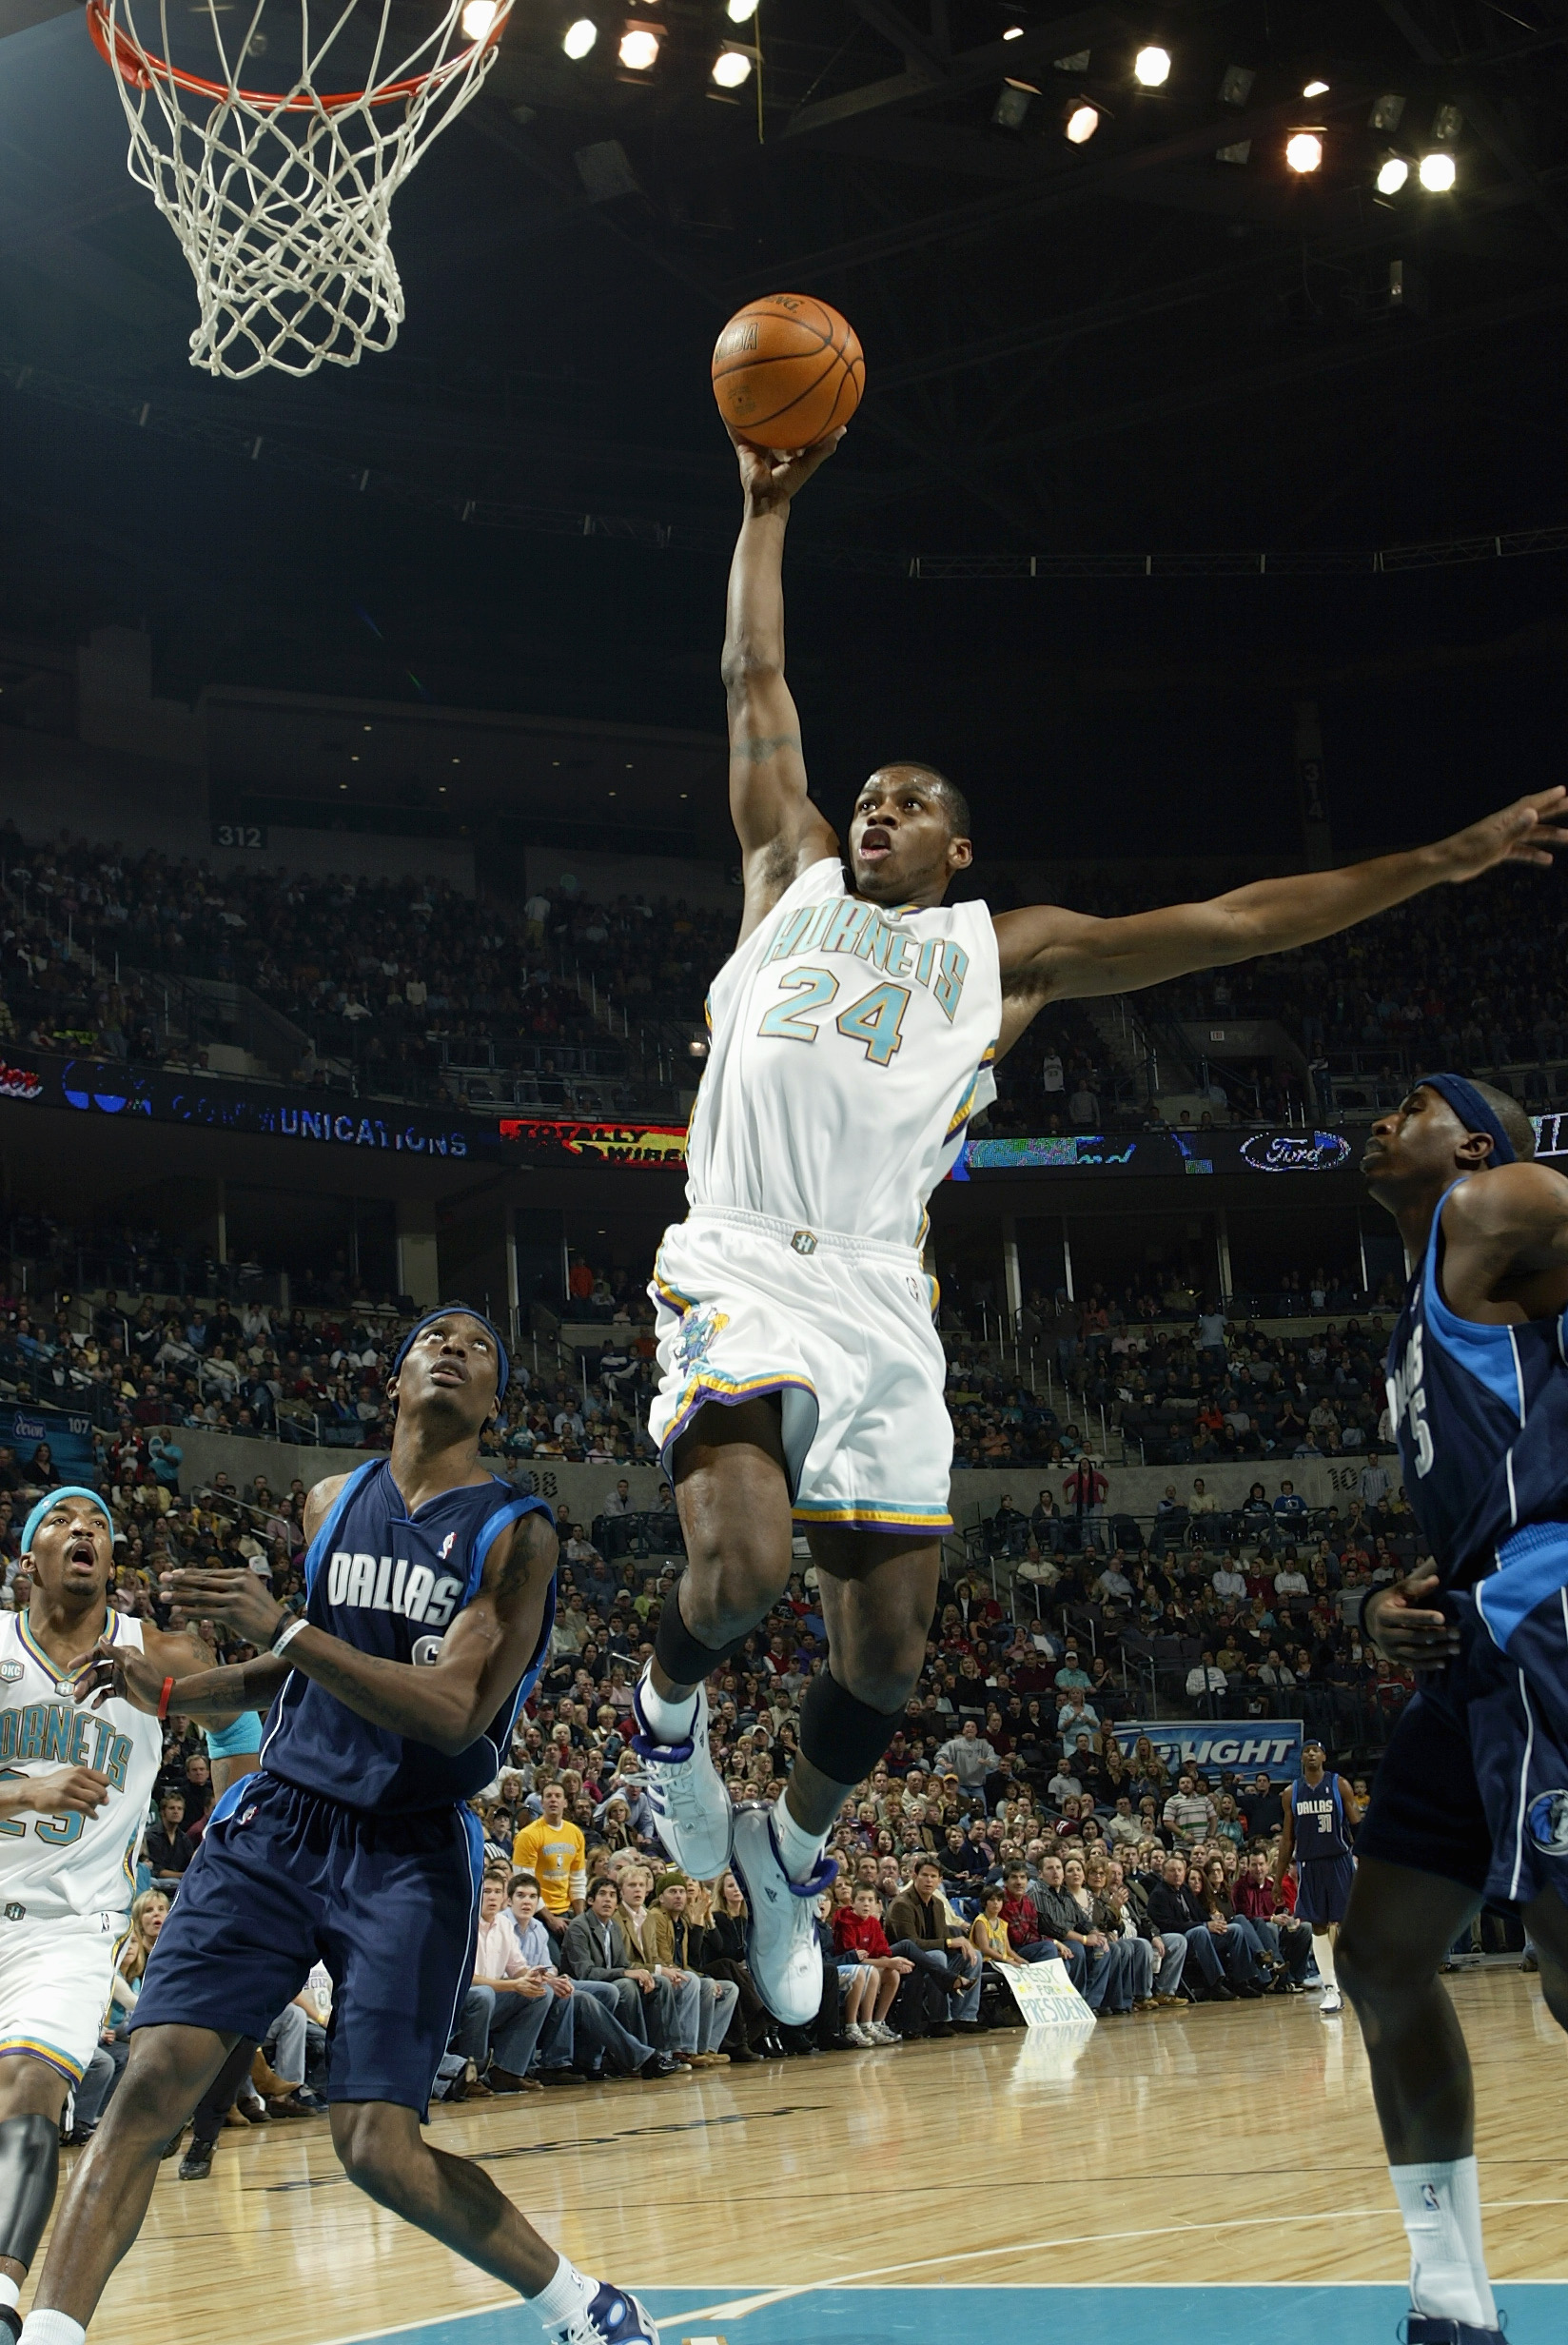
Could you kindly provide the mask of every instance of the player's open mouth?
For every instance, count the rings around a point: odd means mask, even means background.
[[[91,1567],[96,1560],[94,1545],[89,1538],[73,1539],[68,1549],[68,1559],[70,1563]]]
[[[869,861],[879,859],[892,852],[892,842],[890,835],[885,830],[872,829],[863,834],[860,845],[860,854],[862,860]]]
[[[431,1372],[433,1381],[459,1384],[466,1380],[466,1370],[456,1364],[448,1361],[444,1361],[437,1364]]]

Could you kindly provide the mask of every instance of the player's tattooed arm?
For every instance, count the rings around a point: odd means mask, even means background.
[[[102,1640],[75,1686],[75,1699],[98,1707],[112,1698],[125,1701],[137,1709],[156,1715],[167,1678],[174,1679],[168,1708],[213,1728],[228,1724],[246,1710],[266,1710],[287,1678],[288,1663],[264,1651],[239,1664],[216,1665],[211,1647],[193,1626],[159,1636],[147,1631],[144,1650]]]
[[[837,838],[809,797],[798,714],[785,678],[782,564],[785,533],[793,497],[838,443],[839,433],[820,447],[788,460],[735,441],[744,498],[743,517],[729,580],[726,634],[721,667],[728,706],[731,811],[742,850],[745,889],[742,940],[801,871],[837,852]]]
[[[547,1517],[535,1511],[501,1531],[491,1548],[479,1592],[447,1630],[434,1664],[413,1665],[365,1653],[313,1625],[290,1639],[284,1655],[244,1665],[244,1676],[265,1665],[283,1681],[292,1668],[310,1678],[369,1723],[455,1756],[475,1742],[522,1676],[539,1645],[556,1563],[557,1538]],[[175,1571],[163,1584],[180,1618],[216,1621],[250,1642],[270,1645],[285,1616],[248,1569]],[[232,1687],[232,1672],[216,1671],[200,1687],[201,1699],[217,1709]],[[169,1706],[196,1716],[179,1689]]]
[[[1035,906],[995,916],[1005,1006],[997,1055],[1012,1045],[1047,1000],[1101,995],[1143,988],[1192,973],[1303,946],[1351,926],[1436,885],[1460,883],[1509,860],[1549,866],[1554,851],[1568,843],[1568,792],[1559,787],[1528,796],[1441,841],[1344,867],[1259,881],[1206,900],[1178,904],[1121,918],[1100,919],[1054,906]]]

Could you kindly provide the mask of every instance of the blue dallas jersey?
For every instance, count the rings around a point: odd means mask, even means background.
[[[1300,1775],[1291,1785],[1291,1804],[1294,1823],[1293,1855],[1300,1863],[1349,1856],[1351,1845],[1338,1778],[1326,1772],[1315,1787]]]
[[[383,1459],[356,1469],[331,1507],[306,1555],[306,1619],[361,1651],[403,1664],[433,1664],[447,1630],[478,1592],[487,1556],[500,1533],[528,1512],[551,1513],[540,1500],[519,1497],[500,1479],[440,1493],[411,1516]],[[368,1723],[298,1670],[288,1679],[268,1718],[260,1764],[284,1782],[354,1809],[407,1813],[455,1805],[475,1797],[499,1772],[519,1709],[534,1686],[548,1651],[556,1604],[552,1586],[537,1648],[526,1670],[481,1737],[456,1757]]]
[[[1492,1325],[1462,1320],[1442,1301],[1438,1277],[1442,1246],[1441,1203],[1421,1262],[1412,1276],[1387,1357],[1389,1409],[1402,1466],[1405,1490],[1446,1586],[1466,1588],[1494,1575],[1478,1601],[1493,1635],[1503,1645],[1527,1610],[1568,1583],[1568,1314],[1518,1325]]]

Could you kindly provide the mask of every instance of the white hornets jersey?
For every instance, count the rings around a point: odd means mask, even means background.
[[[999,957],[990,916],[984,903],[885,908],[850,897],[840,861],[822,859],[800,876],[717,975],[709,995],[710,1054],[687,1136],[689,1204],[743,1210],[815,1229],[916,1248],[922,1243],[927,1198],[957,1156],[970,1116],[996,1095],[991,1072],[1002,1012]]]
[[[41,1775],[77,1764],[107,1774],[111,1787],[107,1801],[92,1818],[70,1810],[49,1815],[30,1811],[0,1820],[0,1909],[21,1904],[28,1918],[127,1912],[134,1895],[136,1857],[162,1756],[162,1729],[157,1720],[121,1701],[78,1705],[69,1680],[62,1677],[30,1632],[26,1613],[0,1613],[0,1778]],[[109,1610],[107,1630],[116,1644],[142,1645],[141,1624]]]

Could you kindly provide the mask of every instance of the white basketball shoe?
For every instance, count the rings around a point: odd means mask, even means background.
[[[629,1745],[640,1762],[659,1840],[673,1862],[696,1880],[710,1881],[730,1865],[733,1818],[729,1797],[714,1764],[709,1746],[709,1712],[705,1685],[696,1687],[693,1722],[684,1742],[662,1744],[648,1726],[643,1711],[640,1681],[633,1692],[633,1708],[637,1729]]]
[[[783,2024],[805,2028],[817,2018],[823,1992],[822,1960],[815,1934],[815,1903],[838,1874],[837,1861],[822,1856],[805,1882],[791,1880],[779,1850],[771,1803],[745,1803],[735,1812],[731,1863],[749,1908],[747,1960],[755,1987],[769,2009]]]
[[[1326,2019],[1341,2016],[1343,2011],[1343,1999],[1341,1989],[1337,1983],[1331,1981],[1325,1984],[1319,2005],[1320,2016]]]

